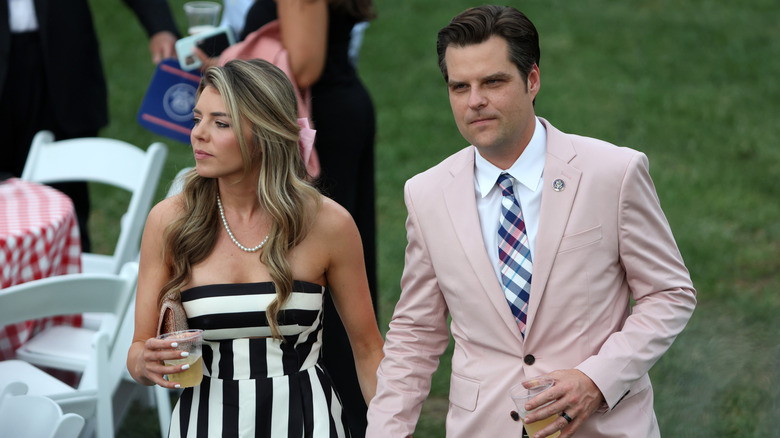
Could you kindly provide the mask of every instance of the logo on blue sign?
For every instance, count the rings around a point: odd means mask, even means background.
[[[184,122],[192,119],[193,115],[193,110],[196,100],[196,88],[190,84],[179,83],[169,88],[165,93],[163,97],[163,107],[166,114],[170,119],[180,122]]]

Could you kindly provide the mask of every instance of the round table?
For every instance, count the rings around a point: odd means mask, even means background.
[[[0,182],[0,290],[18,284],[51,276],[81,272],[81,258],[80,235],[73,205],[69,197],[51,187],[15,178]],[[11,358],[15,350],[33,335],[49,325],[64,324],[80,326],[82,321],[81,315],[65,315],[43,320],[29,321],[0,328],[0,360]]]

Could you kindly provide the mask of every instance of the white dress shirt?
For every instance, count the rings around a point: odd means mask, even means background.
[[[9,0],[8,4],[9,16],[9,25],[11,33],[17,33],[34,31],[38,30],[38,24],[33,0]]]
[[[501,281],[498,253],[499,240],[498,231],[500,221],[502,193],[496,183],[500,174],[505,172],[511,175],[516,181],[513,187],[515,197],[520,205],[529,240],[532,263],[534,257],[540,212],[546,149],[546,130],[537,117],[533,136],[521,155],[509,169],[503,170],[495,166],[480,155],[476,148],[474,178],[476,202],[485,246],[489,257],[499,281]]]

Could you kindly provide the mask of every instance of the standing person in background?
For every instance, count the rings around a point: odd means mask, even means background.
[[[356,222],[362,238],[369,284],[376,313],[377,295],[375,241],[374,154],[375,117],[373,104],[349,57],[350,35],[355,24],[372,19],[375,15],[371,0],[257,0],[249,10],[244,28],[244,36],[275,19],[279,19],[283,45],[289,54],[291,68],[297,85],[302,88],[310,87],[312,99],[312,120],[317,133],[315,145],[321,165],[319,185],[324,194],[345,207],[351,214]],[[366,407],[358,385],[348,339],[328,293],[326,299],[323,350],[325,363],[343,400],[348,416],[353,437],[362,437],[366,426]]]
[[[100,57],[99,46],[87,0],[0,0],[0,131],[3,135],[0,171],[9,172],[17,177],[21,175],[33,137],[39,130],[51,130],[57,140],[82,137],[95,137],[108,122],[107,88]],[[175,54],[175,43],[178,33],[174,19],[166,2],[154,0],[124,0],[137,16],[150,37],[150,52],[155,63]],[[83,251],[91,251],[87,224],[90,208],[89,196],[86,182],[52,184],[73,199],[80,227]]]
[[[446,432],[448,438],[521,436],[509,389],[527,378],[548,374],[555,385],[526,404],[528,411],[544,406],[526,417],[528,424],[552,417],[552,422],[535,435],[539,438],[561,431],[560,437],[660,437],[653,406],[653,392],[648,372],[686,325],[694,309],[696,293],[661,206],[643,153],[591,138],[564,133],[535,114],[534,102],[541,86],[539,36],[531,20],[512,7],[484,6],[463,11],[438,33],[437,52],[455,121],[462,136],[472,144],[407,182],[405,189],[408,243],[400,298],[386,336],[385,357],[379,368],[377,392],[369,407],[367,436],[403,438],[413,433],[440,357],[453,335],[454,341]]]

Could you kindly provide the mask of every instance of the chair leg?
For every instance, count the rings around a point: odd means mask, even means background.
[[[98,405],[96,411],[96,438],[114,438],[113,404],[110,398],[100,397],[99,395]]]

